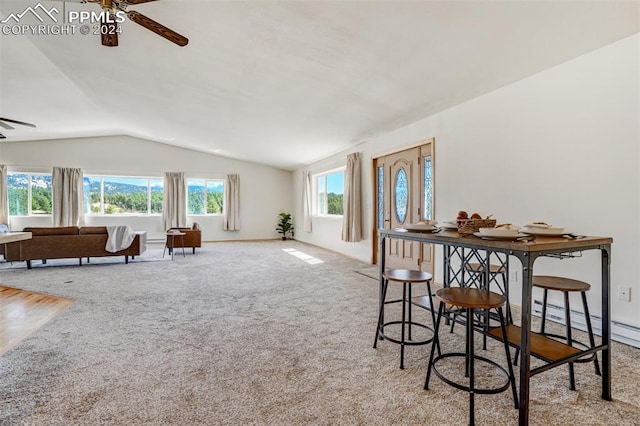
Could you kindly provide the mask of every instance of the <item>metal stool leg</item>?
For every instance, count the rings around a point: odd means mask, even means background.
[[[489,310],[488,309],[484,310],[481,310],[480,316],[482,324],[481,324],[484,331],[483,338],[483,350],[487,350],[487,334],[489,326]],[[480,280],[481,284],[481,288],[486,289],[484,290],[489,290],[490,285],[487,281],[487,276],[482,272]],[[490,270],[490,266],[488,263],[485,269]]]
[[[588,334],[591,347],[595,347],[595,342],[589,311],[587,303],[586,294],[585,292],[581,292],[581,294],[585,316]],[[593,354],[594,358],[595,373],[599,376],[601,376],[600,368],[597,356],[597,352]]]
[[[475,425],[474,407],[475,393],[474,366],[474,330],[472,318],[473,318],[473,309],[468,308],[466,309],[467,315],[467,327],[466,331],[467,335],[467,356],[469,379],[469,419],[470,425]]]
[[[511,360],[508,340],[505,338],[503,338],[504,345],[506,358],[508,366],[509,376],[509,380],[511,384],[513,398],[514,400],[514,408],[518,409],[519,405],[518,398],[517,394],[515,381],[515,377]],[[505,319],[502,308],[499,306],[498,310],[500,321],[502,336],[507,336],[506,332]]]
[[[388,284],[388,280],[384,280],[383,284],[382,295],[382,302],[379,311],[378,322],[377,324],[373,348],[377,348],[377,342],[380,337],[380,333],[382,326],[384,311],[384,307],[385,303]]]
[[[435,323],[434,340],[432,343],[428,365],[427,373],[426,375],[424,389],[428,390],[429,383],[432,369],[433,360],[435,355],[436,345],[439,347],[439,329],[442,316],[444,309],[444,303],[440,303],[437,318]]]
[[[405,341],[405,333],[406,313],[406,309],[407,283],[403,284],[402,307],[401,331],[400,345],[401,346],[400,369],[404,369],[404,363]]]
[[[546,318],[547,307],[548,291],[547,289],[544,289],[543,298],[542,314],[540,332],[541,334],[545,334]]]
[[[501,289],[506,300],[506,318],[508,324],[513,324],[513,315],[511,309],[510,301],[509,296],[509,286],[507,274],[506,272],[500,273],[504,288],[505,289]]]
[[[571,315],[569,303],[569,293],[564,291],[564,299],[566,331],[566,335],[567,345],[572,346],[573,341],[572,340],[571,321],[570,317]],[[574,363],[572,362],[568,363],[569,368],[570,382],[570,389],[575,391],[575,386]]]
[[[434,326],[434,330],[435,330],[436,320],[436,316],[434,303],[433,296],[431,288],[430,281],[427,281],[427,288],[429,301],[431,309],[430,310],[432,318],[432,323]],[[432,341],[432,345],[436,345],[437,344],[438,355],[441,355],[441,351],[440,347],[439,340],[436,342],[434,337],[434,341]],[[435,331],[434,333],[435,336]]]
[[[412,339],[412,327],[411,323],[412,319],[412,283],[408,282],[403,284],[408,287],[408,299],[405,301],[408,305],[408,340],[411,341]]]

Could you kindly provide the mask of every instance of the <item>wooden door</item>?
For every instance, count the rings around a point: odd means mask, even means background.
[[[433,219],[433,167],[432,142],[374,159],[374,166],[376,185],[376,216],[375,220],[376,228],[397,228],[426,219]],[[433,248],[431,244],[427,244],[395,239],[388,239],[386,245],[386,265],[390,268],[397,268],[418,269],[433,273]],[[378,258],[378,243],[377,232],[374,232],[374,264]]]

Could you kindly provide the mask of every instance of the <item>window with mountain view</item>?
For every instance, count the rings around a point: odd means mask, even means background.
[[[162,178],[148,178],[117,176],[102,176],[84,175],[84,192],[85,214],[90,215],[152,215],[161,214],[163,208],[164,182]],[[52,188],[51,174],[8,173],[9,214],[13,216],[43,215],[52,213]],[[224,180],[211,179],[189,179],[187,183],[188,189],[188,214],[197,215],[218,215],[223,213]]]
[[[13,216],[48,215],[52,214],[52,197],[51,174],[19,173],[7,173],[7,183],[9,207],[9,214]]]
[[[334,215],[343,215],[344,174],[344,169],[340,169],[325,173],[316,176],[316,211],[319,216]]]
[[[163,179],[156,178],[84,176],[85,213],[92,214],[119,215],[161,214],[162,210],[163,198]]]
[[[194,215],[214,215],[223,213],[223,204],[224,184],[224,180],[192,179],[187,179],[187,214]]]

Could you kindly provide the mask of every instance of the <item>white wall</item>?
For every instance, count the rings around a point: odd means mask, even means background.
[[[640,327],[640,174],[640,127],[639,55],[640,35],[630,37],[450,109],[369,141],[357,147],[308,166],[312,172],[344,165],[348,153],[356,150],[363,153],[363,173],[367,240],[357,244],[347,244],[340,241],[341,221],[314,218],[313,233],[297,232],[296,239],[321,246],[367,261],[371,259],[373,197],[371,159],[376,156],[416,144],[431,137],[435,137],[436,220],[452,219],[460,209],[495,215],[498,221],[522,224],[541,219],[577,233],[614,237],[612,263],[613,319]],[[536,264],[536,273],[553,273],[590,281],[595,287],[590,293],[592,312],[599,315],[599,254],[585,253],[584,258],[571,260],[541,259]],[[302,168],[294,172],[294,205],[296,216],[300,217]],[[632,302],[617,301],[615,294],[618,285],[631,287]],[[511,287],[514,301],[520,301],[520,291],[517,283]]]
[[[19,142],[5,142],[0,144],[0,163],[7,164],[10,171],[50,172],[52,166],[79,167],[87,174],[124,175],[129,176],[162,177],[164,171],[184,171],[187,178],[223,178],[229,173],[239,173],[241,186],[240,211],[241,229],[237,231],[223,231],[223,216],[188,216],[188,223],[199,222],[203,231],[203,240],[208,241],[279,238],[275,230],[278,213],[282,210],[291,210],[291,172],[253,163],[234,160],[126,136],[105,137]],[[164,239],[160,216],[91,216],[86,219],[86,225],[127,224],[138,230],[147,230],[149,239]],[[12,218],[11,225],[12,230],[19,230],[26,226],[51,226],[51,218],[25,218]]]

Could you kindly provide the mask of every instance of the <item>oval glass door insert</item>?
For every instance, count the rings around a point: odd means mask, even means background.
[[[403,223],[405,222],[408,202],[408,189],[407,176],[405,171],[402,168],[397,171],[394,190],[395,206],[395,211],[398,222]]]

